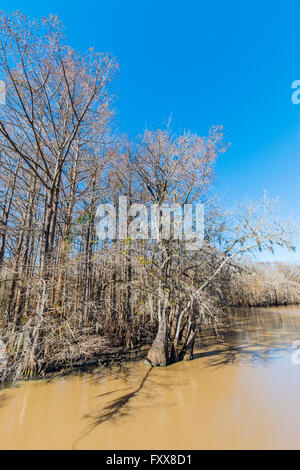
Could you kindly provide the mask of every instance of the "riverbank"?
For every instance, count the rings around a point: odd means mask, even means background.
[[[80,343],[75,343],[72,353],[64,351],[59,352],[50,360],[40,365],[39,373],[34,374],[30,374],[19,377],[13,377],[7,374],[7,379],[3,381],[0,385],[5,387],[18,380],[39,380],[48,379],[70,375],[74,373],[88,371],[99,366],[109,366],[118,363],[146,359],[147,353],[154,338],[155,328],[153,328],[152,335],[148,334],[148,340],[142,341],[138,344],[129,348],[124,345],[112,346],[109,345],[109,340],[104,338],[97,342],[92,334],[90,338],[85,338],[80,347]],[[223,340],[223,335],[230,330],[230,325],[225,321],[220,326],[220,330],[217,335],[213,330],[207,328],[207,337],[213,335],[215,340],[221,344]],[[230,306],[225,314],[224,319],[228,319],[227,312],[237,312],[242,311],[245,307],[237,306]],[[254,306],[247,306],[246,310],[260,309],[262,312],[272,307],[266,305]],[[285,305],[273,305],[274,309],[284,308],[300,308],[300,305]],[[198,333],[198,342],[201,335],[205,337],[205,330]],[[203,338],[200,342],[205,345]],[[87,351],[87,344],[89,344],[89,350]]]
[[[139,360],[143,357],[145,357],[150,346],[150,344],[145,344],[129,350],[122,347],[109,348],[100,352],[94,354],[94,358],[89,360],[81,359],[71,363],[69,361],[65,361],[52,367],[48,367],[43,374],[35,379],[47,379],[53,377],[63,376],[78,372],[82,372],[101,366],[109,366],[116,363]]]
[[[146,356],[147,352],[150,347],[150,343],[141,343],[141,344],[130,349],[129,349],[124,346],[117,346],[113,347],[105,346],[100,350],[98,349],[90,351],[88,357],[79,353],[76,358],[61,354],[60,360],[56,359],[51,362],[47,362],[44,366],[41,363],[39,373],[24,375],[20,377],[13,377],[7,374],[7,378],[0,383],[0,388],[5,387],[19,380],[25,381],[32,380],[41,380],[70,375],[74,373],[87,371],[103,365],[104,366],[109,366],[117,363],[138,360]]]
[[[155,328],[152,328],[152,335],[148,333],[148,341],[143,341],[136,345],[129,348],[124,345],[114,347],[105,345],[102,350],[91,350],[88,357],[83,357],[79,354],[76,359],[67,357],[62,358],[60,361],[55,361],[47,364],[42,374],[35,378],[47,378],[66,375],[79,371],[82,371],[102,365],[110,365],[114,363],[142,359],[146,359],[147,353],[155,336]],[[245,308],[250,311],[254,309],[267,310],[272,307],[276,309],[285,308],[300,308],[300,304],[286,303],[269,305],[264,303],[260,305],[231,305],[225,308],[225,314],[224,318],[227,319],[227,312],[241,311]],[[225,321],[222,326],[220,323],[220,330],[215,337],[222,343],[222,334],[225,330],[230,329],[230,325]],[[198,338],[200,334],[199,331]]]

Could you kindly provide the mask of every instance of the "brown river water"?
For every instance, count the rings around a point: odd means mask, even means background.
[[[210,330],[203,332],[193,361],[177,363],[166,368],[148,368],[140,358],[108,368],[101,367],[91,371],[50,380],[26,382],[0,391],[0,449],[238,449],[300,449],[300,366],[292,362],[293,341],[300,340],[300,308],[283,307],[263,309],[235,310],[228,319],[230,326],[224,328],[221,343]]]

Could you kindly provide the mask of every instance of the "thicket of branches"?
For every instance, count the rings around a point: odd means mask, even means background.
[[[295,304],[300,304],[300,265],[290,265],[277,262],[275,263],[252,263],[241,265],[241,270],[234,273],[231,277],[229,285],[225,292],[226,299],[226,303],[235,306],[245,306],[249,307],[262,306],[269,306]]]
[[[113,57],[90,50],[85,54],[79,54],[64,45],[63,28],[55,16],[38,21],[27,19],[20,12],[10,16],[0,13],[0,74],[6,85],[6,102],[0,110],[0,334],[6,345],[7,363],[1,370],[2,380],[28,375],[36,375],[80,361],[88,361],[114,346],[129,348],[154,340],[147,358],[152,365],[164,365],[171,361],[192,358],[197,326],[210,321],[216,329],[222,315],[221,306],[233,303],[242,305],[299,302],[299,272],[278,267],[278,280],[255,268],[255,276],[236,261],[242,254],[253,250],[270,249],[277,244],[291,248],[292,228],[275,214],[276,204],[264,197],[262,201],[241,206],[236,211],[226,214],[218,208],[209,195],[214,178],[214,166],[217,156],[226,150],[221,127],[213,127],[205,138],[187,133],[177,137],[168,129],[146,132],[131,143],[114,132],[110,85],[119,68]],[[97,206],[108,201],[116,204],[120,195],[127,196],[129,203],[156,204],[159,209],[165,204],[205,203],[206,219],[204,243],[196,250],[190,250],[185,240],[164,237],[160,227],[157,240],[134,239],[129,235],[121,240],[99,240],[97,236]],[[130,214],[129,223],[136,219],[136,214]]]

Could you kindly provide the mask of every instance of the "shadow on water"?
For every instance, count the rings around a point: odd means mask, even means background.
[[[201,349],[195,354],[194,359],[207,358],[206,367],[218,367],[236,363],[246,363],[252,366],[261,365],[267,366],[272,361],[279,359],[289,352],[291,352],[292,342],[300,338],[300,319],[299,310],[283,308],[279,310],[263,309],[233,309],[226,318],[222,327],[219,333],[221,340],[218,341],[213,330],[208,329],[201,332],[198,343],[198,349]]]
[[[121,389],[117,388],[96,396],[96,399],[105,400],[106,404],[101,407],[100,403],[96,411],[84,416],[88,421],[87,427],[83,434],[74,442],[72,446],[74,450],[78,442],[100,425],[107,421],[115,420],[127,416],[132,412],[144,407],[155,406],[153,399],[154,395],[152,391],[158,387],[163,385],[164,389],[174,387],[176,384],[174,380],[167,382],[164,377],[163,383],[153,378],[148,378],[155,368],[147,366],[146,373],[143,367],[143,374],[138,383],[133,390],[129,390],[130,382],[136,379],[132,369],[132,364],[128,366],[121,366],[122,373],[115,370],[112,376],[109,377],[109,381],[121,378],[124,384],[127,383],[129,386]],[[143,398],[147,399],[147,403],[151,403],[151,405],[142,405],[135,402],[133,408],[132,399],[143,393]],[[117,397],[112,399],[107,403],[106,399],[119,392],[123,392]],[[103,378],[103,376],[93,378],[94,383],[99,383]],[[180,380],[178,384],[183,385],[188,382]],[[145,389],[145,385],[146,381],[152,384]],[[177,403],[169,403],[168,406],[172,406]]]
[[[141,380],[138,386],[133,390],[129,392],[124,393],[120,396],[112,400],[106,405],[101,409],[101,412],[98,411],[94,414],[89,414],[84,417],[89,419],[89,425],[87,429],[73,444],[73,449],[75,449],[76,444],[84,437],[88,434],[95,428],[106,421],[114,419],[118,417],[119,418],[128,414],[128,409],[126,405],[128,405],[131,399],[135,397],[142,389],[152,370],[153,370],[150,366],[147,371]],[[108,396],[120,391],[120,389],[98,395],[97,399],[98,398],[103,398]]]
[[[0,394],[0,408],[4,406],[6,403],[8,399],[8,397],[5,393],[1,393],[3,394]]]
[[[102,408],[101,413],[95,416],[86,416],[91,419],[90,426],[95,427],[106,421],[114,418],[123,416],[127,414],[125,406],[126,407],[131,399],[135,397],[142,389],[152,370],[153,369],[149,367],[145,375],[144,375],[137,388],[130,392],[125,393],[117,398],[113,399],[110,403],[106,405]],[[99,395],[98,398],[102,398],[108,395],[116,392],[116,390],[109,392]]]
[[[194,360],[206,359],[204,367],[220,367],[236,363],[245,363],[254,366],[260,365],[267,366],[269,362],[278,359],[291,350],[291,342],[300,338],[300,320],[299,309],[274,310],[268,309],[232,309],[225,318],[217,336],[214,330],[209,328],[202,329],[199,335],[197,351],[194,356]],[[97,396],[97,398],[105,400],[116,393],[123,392],[117,398],[113,398],[100,409],[89,415],[85,416],[89,421],[87,429],[72,446],[74,447],[85,436],[98,426],[106,421],[123,417],[129,414],[129,404],[133,398],[140,394],[153,369],[149,367],[133,390],[129,391],[132,386],[132,380],[135,380],[132,364],[122,363],[113,367],[108,374],[103,375],[103,371],[99,371],[89,379],[100,385],[103,380],[106,382],[122,379],[125,387],[115,389]],[[146,393],[151,397],[151,389],[161,385],[165,387],[174,387],[176,380],[166,384],[165,378],[161,382],[153,380],[154,387],[147,387]],[[135,410],[140,407],[135,401]],[[184,385],[181,380],[180,385]]]

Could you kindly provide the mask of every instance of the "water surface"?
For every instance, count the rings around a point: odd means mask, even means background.
[[[7,449],[290,449],[300,449],[300,365],[294,365],[291,359],[293,340],[300,340],[300,308],[282,308],[237,310],[228,318],[231,326],[224,329],[221,343],[211,330],[204,331],[198,345],[195,360],[188,362],[183,362],[164,368],[149,369],[142,361],[137,361],[52,380],[30,382],[0,391],[0,449]]]

